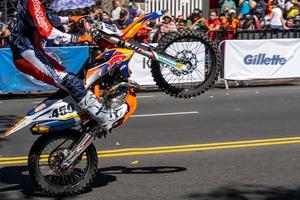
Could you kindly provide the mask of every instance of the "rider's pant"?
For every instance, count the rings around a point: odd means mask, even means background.
[[[82,80],[75,75],[71,73],[66,72],[64,69],[57,61],[47,54],[36,49],[29,49],[23,52],[19,58],[14,60],[15,65],[20,71],[48,84],[62,89],[67,90],[77,103],[79,103],[87,93],[84,87]]]

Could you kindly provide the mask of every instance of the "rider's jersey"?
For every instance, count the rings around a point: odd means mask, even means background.
[[[56,26],[60,26],[64,23],[70,22],[68,17],[60,17],[55,15],[51,15],[46,12],[44,7],[40,1],[41,0],[19,0],[17,6],[15,19],[12,31],[11,32],[11,48],[13,52],[14,59],[18,59],[19,56],[25,51],[29,49],[42,49],[42,43],[43,39],[50,40],[60,40],[66,43],[75,42],[76,38],[70,34],[64,33],[55,28]]]

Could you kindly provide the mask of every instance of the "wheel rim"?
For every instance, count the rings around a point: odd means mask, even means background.
[[[187,91],[191,89],[195,89],[205,84],[212,75],[214,71],[215,60],[215,56],[213,51],[211,47],[206,43],[198,37],[192,36],[183,36],[174,40],[167,45],[165,47],[161,52],[162,54],[173,57],[176,62],[180,62],[186,65],[183,69],[181,73],[176,70],[172,70],[172,68],[166,64],[160,64],[161,78],[168,84],[177,89],[181,91]]]
[[[63,159],[63,155],[73,147],[76,142],[74,138],[68,138],[57,138],[48,142],[44,147],[38,156],[38,160],[37,165],[39,174],[47,184],[53,186],[57,188],[62,187],[60,188],[73,187],[79,184],[85,177],[87,173],[89,167],[90,161],[89,155],[84,152],[68,169],[64,169],[60,167],[60,164]]]

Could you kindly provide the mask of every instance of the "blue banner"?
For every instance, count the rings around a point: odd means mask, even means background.
[[[17,70],[13,63],[12,54],[9,48],[0,48],[0,93],[23,92],[38,91],[51,90],[55,89],[54,87],[37,80],[30,76],[26,75],[21,72]],[[46,52],[47,52],[54,58],[63,66],[65,67],[66,71],[74,73],[78,73],[82,68],[85,63],[89,57],[89,48],[84,46],[78,47],[52,47],[46,48]]]

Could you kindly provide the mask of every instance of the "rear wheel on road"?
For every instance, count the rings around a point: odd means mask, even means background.
[[[94,179],[97,171],[98,161],[96,149],[92,143],[85,151],[70,167],[66,168],[61,167],[61,164],[67,154],[78,141],[82,134],[74,130],[71,130],[66,132],[59,132],[42,135],[34,144],[31,149],[28,158],[28,164],[29,172],[36,185],[45,192],[53,196],[59,196],[72,195],[80,193],[90,186]]]

